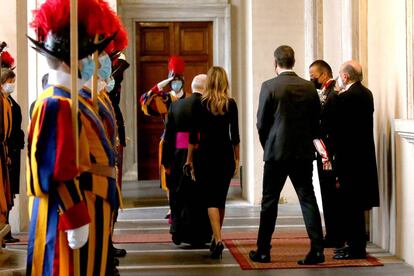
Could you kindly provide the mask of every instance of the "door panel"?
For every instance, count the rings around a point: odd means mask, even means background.
[[[137,93],[138,98],[159,82],[168,77],[168,58],[172,55],[178,55],[182,56],[185,62],[185,67],[184,80],[185,78],[184,90],[187,95],[191,94],[191,82],[195,75],[205,73],[212,65],[213,56],[212,49],[212,22],[147,22],[145,23],[136,23],[136,31]],[[163,131],[164,124],[161,118],[145,116],[139,107],[137,114],[138,140],[138,176],[139,180],[146,180],[159,179],[158,164],[158,144]]]
[[[159,55],[164,56],[169,54],[170,50],[170,37],[169,26],[161,27],[154,27],[153,28],[149,27],[142,29],[141,46],[141,56],[148,56]]]

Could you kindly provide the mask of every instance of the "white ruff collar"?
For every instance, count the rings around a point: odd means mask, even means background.
[[[49,70],[48,83],[48,84],[54,86],[62,86],[66,88],[70,91],[71,89],[71,75],[65,72],[51,69]],[[82,80],[78,78],[77,83],[78,88],[77,91],[83,86],[85,82]]]

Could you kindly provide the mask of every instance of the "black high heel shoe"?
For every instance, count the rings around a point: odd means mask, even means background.
[[[222,254],[224,247],[223,243],[222,242],[218,242],[211,253],[211,258],[214,259],[220,259],[222,258]]]
[[[216,243],[214,237],[211,242],[209,250],[211,251],[209,252],[213,252],[214,248],[216,247]]]

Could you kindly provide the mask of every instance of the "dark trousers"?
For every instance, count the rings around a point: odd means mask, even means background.
[[[170,229],[170,234],[178,234],[180,230],[180,216],[182,209],[182,199],[180,199],[180,191],[182,187],[183,181],[183,167],[186,162],[187,154],[187,149],[176,149],[174,155],[174,161],[171,168],[171,175],[167,175],[167,186],[169,190],[169,202],[171,213],[171,217],[172,223]]]
[[[322,200],[324,220],[325,220],[326,240],[336,243],[344,243],[343,222],[343,217],[342,213],[343,203],[341,199],[340,192],[336,187],[336,177],[333,171],[324,171],[320,155],[318,156],[317,163],[320,186]]]
[[[346,209],[345,216],[344,215],[346,234],[347,232],[346,239],[347,243],[350,248],[350,253],[358,255],[359,254],[365,254],[366,250],[366,239],[367,241],[365,226],[365,212],[364,208],[354,205],[348,205]]]
[[[295,189],[297,195],[299,199],[308,235],[311,241],[311,250],[316,251],[323,251],[323,236],[321,223],[321,219],[314,192],[312,182],[312,160],[296,160],[294,161],[271,161],[265,162],[264,169],[262,198],[259,230],[257,243],[258,251],[263,252],[269,252],[271,247],[271,240],[274,230],[277,217],[279,197],[288,175],[289,176]]]

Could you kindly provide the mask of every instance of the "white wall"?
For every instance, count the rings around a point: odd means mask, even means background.
[[[412,169],[414,148],[412,144],[409,144],[396,135],[395,139],[396,143],[395,160],[396,170],[392,173],[391,136],[391,126],[396,118],[408,119],[408,95],[414,93],[407,85],[407,62],[414,62],[407,54],[407,24],[413,24],[412,18],[406,24],[406,3],[412,4],[412,0],[405,1],[367,0],[367,32],[368,36],[366,48],[362,47],[367,54],[368,84],[374,95],[375,105],[375,123],[377,152],[381,197],[381,207],[374,212],[373,221],[374,228],[373,233],[374,242],[390,250],[410,264],[414,264],[414,227],[413,205],[414,191],[413,187],[414,179],[414,173]],[[393,205],[388,203],[390,199],[396,201],[396,214],[392,212]],[[388,230],[392,233],[395,226],[396,238],[392,234],[390,243],[388,243]],[[395,194],[392,194],[391,184],[395,184]]]
[[[22,124],[22,129],[26,132],[28,122],[27,117],[27,90],[28,86],[27,71],[27,40],[25,36],[27,23],[26,18],[26,1],[4,1],[0,10],[0,41],[6,41],[8,45],[8,50],[15,59],[16,67],[15,71],[16,75],[16,91],[11,95],[19,104],[21,106],[23,119]],[[17,195],[14,201],[15,205],[11,211],[9,220],[12,227],[12,231],[16,232],[27,229],[28,223],[27,203],[25,173],[25,150],[22,151],[21,164],[20,189],[20,195]]]
[[[414,265],[414,244],[413,240],[414,232],[414,210],[413,206],[414,190],[414,175],[412,167],[414,163],[414,144],[408,142],[397,134],[396,145],[397,158],[396,163],[396,204],[396,245],[394,253],[410,265]]]
[[[253,114],[249,114],[254,117],[254,128],[249,130],[254,132],[254,155],[247,158],[253,158],[254,174],[249,184],[254,184],[254,193],[253,202],[257,204],[261,201],[263,167],[263,152],[260,144],[255,126],[256,122],[256,115],[261,84],[262,82],[275,76],[273,51],[280,45],[290,45],[295,51],[296,63],[294,69],[299,76],[305,77],[304,67],[305,48],[304,41],[304,0],[281,0],[277,1],[269,0],[262,0],[260,1],[252,1],[252,78],[253,84],[252,91],[244,91],[253,94]],[[297,202],[297,197],[289,179],[281,195],[284,201],[290,203]]]
[[[381,196],[380,194],[381,207],[373,212],[373,225],[377,225],[373,230],[373,241],[385,248],[389,247],[386,237],[390,228],[390,219],[388,201],[390,192],[387,188],[390,184],[390,178],[389,165],[391,161],[389,154],[391,145],[390,143],[391,135],[390,131],[392,122],[394,118],[404,118],[406,115],[406,58],[405,5],[404,1],[378,1],[368,0],[367,27],[368,36],[366,50],[363,44],[361,49],[367,52],[367,64],[363,64],[367,69],[368,75],[366,79],[368,86],[372,91],[374,95],[375,108],[374,119],[378,167]]]

